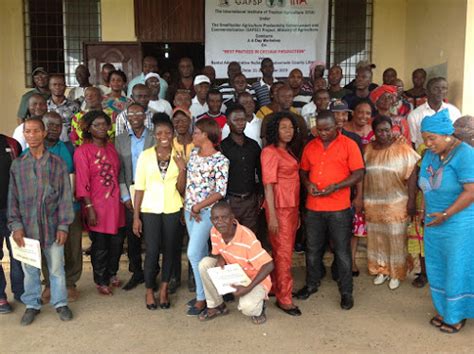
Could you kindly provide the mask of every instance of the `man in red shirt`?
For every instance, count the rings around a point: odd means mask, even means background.
[[[308,143],[303,152],[300,173],[302,183],[307,190],[308,194],[306,202],[306,223],[307,237],[306,264],[307,270],[305,286],[297,292],[297,298],[306,299],[318,289],[322,275],[321,263],[328,239],[332,242],[335,258],[339,279],[338,283],[341,296],[341,308],[349,310],[353,307],[352,261],[351,253],[352,217],[350,195],[350,188],[360,181],[363,177],[364,171],[364,164],[361,152],[355,142],[338,131],[334,114],[326,109],[318,114],[316,122],[318,137]]]

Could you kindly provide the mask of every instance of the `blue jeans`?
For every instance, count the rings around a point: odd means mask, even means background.
[[[49,272],[49,276],[51,292],[51,298],[50,303],[56,308],[68,305],[64,263],[64,246],[59,246],[55,241],[51,246],[42,249],[43,254],[46,259],[47,265]],[[27,308],[41,309],[41,287],[40,270],[37,268],[23,263],[23,270],[25,275],[24,282],[25,291],[21,298],[21,299]]]
[[[205,301],[205,295],[203,286],[199,271],[199,262],[209,254],[208,242],[212,225],[210,218],[210,209],[200,211],[200,215],[202,220],[198,222],[194,219],[190,219],[191,212],[185,211],[185,219],[189,237],[189,241],[187,251],[187,255],[192,267],[196,285],[196,299],[199,301]]]
[[[339,211],[334,211],[322,212],[307,210],[306,219],[305,218],[307,236],[306,241],[306,285],[311,288],[317,287],[322,277],[321,270],[321,264],[328,241],[332,242],[336,265],[339,278],[339,290],[341,294],[352,294],[353,289],[352,268],[351,240],[352,234],[352,213],[350,209],[346,209]]]
[[[11,251],[10,240],[9,238],[10,232],[7,227],[6,209],[2,209],[0,212],[0,299],[8,299],[5,292],[6,286],[6,279],[4,271],[1,262],[4,256],[3,249],[3,242],[5,238],[5,240],[9,251],[10,263],[10,278],[12,293],[14,294],[14,298],[18,301],[22,301],[20,299],[24,291],[23,282],[24,277],[22,269],[21,262],[14,259]]]

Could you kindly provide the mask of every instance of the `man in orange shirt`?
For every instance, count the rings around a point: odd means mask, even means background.
[[[223,200],[212,207],[211,214],[211,220],[214,226],[211,230],[212,257],[204,257],[199,264],[199,269],[205,292],[207,307],[198,317],[200,321],[206,321],[225,314],[229,312],[222,298],[219,294],[210,277],[207,270],[214,267],[223,267],[227,264],[239,264],[251,281],[248,286],[233,285],[236,290],[233,294],[239,299],[238,309],[246,316],[251,316],[253,324],[261,324],[266,321],[264,300],[268,298],[268,293],[271,288],[271,280],[269,275],[274,267],[271,256],[264,250],[252,231],[238,223],[229,204]]]
[[[341,295],[341,308],[349,310],[353,307],[352,261],[351,256],[352,218],[350,195],[350,188],[360,181],[363,177],[364,171],[364,164],[361,152],[354,141],[338,132],[334,115],[331,111],[325,110],[318,114],[316,122],[318,137],[311,141],[305,148],[302,155],[300,177],[308,193],[306,204],[307,213],[305,218],[307,234],[306,267],[307,267],[306,284],[296,295],[298,299],[306,299],[318,289],[322,275],[321,263],[328,239],[331,241],[335,255],[335,260],[339,277],[338,284]]]

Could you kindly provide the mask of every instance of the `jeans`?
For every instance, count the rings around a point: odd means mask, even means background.
[[[307,236],[306,243],[307,247],[306,252],[306,285],[311,288],[317,288],[322,276],[320,265],[329,239],[333,247],[337,272],[339,275],[339,290],[341,294],[352,294],[353,289],[352,268],[351,240],[352,234],[352,214],[350,209],[339,211],[333,211],[324,212],[307,210],[306,219],[306,228]]]
[[[123,243],[124,239],[123,234],[123,230],[119,230],[118,234],[114,235],[90,231],[90,237],[92,241],[91,250],[91,261],[93,269],[94,281],[97,285],[104,286],[102,285],[108,286],[110,282],[110,278],[118,272],[120,259],[123,249]]]
[[[162,267],[163,271],[161,276],[162,282],[168,283],[171,277],[171,273],[173,268],[173,261],[175,257],[175,250],[178,244],[178,236],[181,212],[176,213],[166,214],[141,213],[143,224],[143,233],[146,249],[144,268],[145,285],[147,289],[153,289],[156,285],[156,277],[159,271],[159,263],[160,253],[163,253]]]
[[[60,246],[55,242],[50,246],[41,250],[46,259],[49,272],[49,279],[51,287],[51,298],[50,303],[56,308],[68,305],[64,263],[64,246]],[[25,291],[21,298],[22,301],[28,308],[41,309],[41,287],[40,270],[37,268],[23,263],[24,279],[24,285]]]
[[[6,286],[6,279],[1,262],[4,256],[3,249],[3,240],[5,239],[9,252],[10,262],[10,278],[12,293],[14,294],[14,298],[19,301],[24,291],[24,287],[23,283],[24,277],[22,267],[20,262],[14,259],[11,251],[10,240],[9,238],[10,232],[7,227],[6,209],[2,209],[0,212],[0,299],[8,299],[5,292]]]
[[[205,301],[205,295],[203,286],[199,271],[199,263],[206,255],[207,257],[209,251],[208,246],[208,242],[212,225],[210,218],[210,208],[207,209],[201,210],[200,214],[201,218],[200,222],[190,218],[191,213],[185,210],[185,219],[189,236],[189,241],[187,251],[187,255],[192,267],[196,285],[196,299],[199,301]]]

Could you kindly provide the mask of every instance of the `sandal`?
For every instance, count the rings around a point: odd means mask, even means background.
[[[465,319],[458,323],[459,324],[451,325],[446,323],[442,323],[442,324],[440,327],[440,331],[444,333],[450,334],[454,334],[459,332],[465,325],[466,321],[466,319]],[[459,327],[455,327],[458,325],[459,325]]]
[[[417,288],[423,288],[428,282],[426,274],[421,273],[417,273],[416,272],[417,276],[412,282],[412,285]]]
[[[266,311],[266,306],[265,302],[264,302],[261,314],[258,316],[251,316],[251,320],[253,324],[258,325],[260,325],[265,323],[267,318],[266,319],[265,309]]]
[[[216,318],[217,317],[221,316],[226,315],[230,312],[229,311],[225,305],[225,304],[219,306],[216,308],[210,310],[216,310],[210,314],[208,308],[205,308],[198,316],[199,321],[203,321],[202,322],[211,320]]]
[[[443,319],[440,315],[436,315],[428,322],[433,326],[439,328],[443,325]]]

